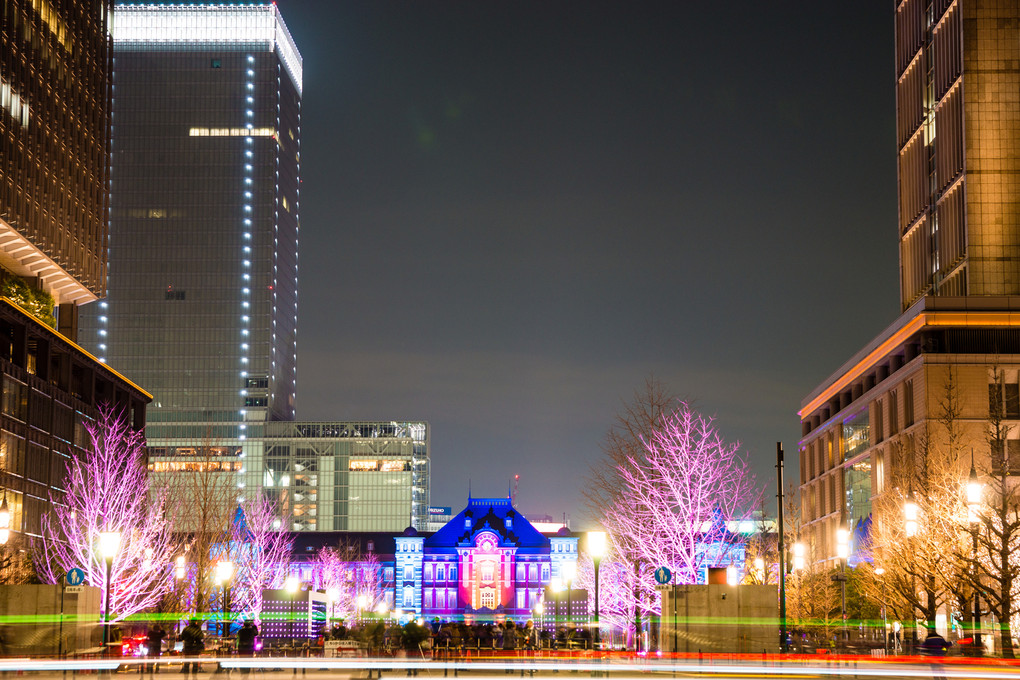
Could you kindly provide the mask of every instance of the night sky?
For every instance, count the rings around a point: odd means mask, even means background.
[[[521,474],[518,507],[527,514],[568,515],[576,529],[587,524],[581,497],[584,474],[599,461],[606,431],[625,400],[653,374],[716,419],[724,438],[741,441],[764,483],[774,484],[774,442],[785,442],[789,479],[797,478],[800,400],[898,315],[894,120],[893,11],[883,2],[414,2],[279,0],[281,10],[304,58],[300,272],[298,419],[425,419],[432,424],[432,505],[463,506],[470,481],[475,496],[505,495],[511,476]]]

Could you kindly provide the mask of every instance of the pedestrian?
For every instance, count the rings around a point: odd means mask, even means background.
[[[237,646],[238,656],[245,657],[253,657],[255,652],[256,638],[259,634],[259,630],[252,619],[246,619],[237,634]],[[242,666],[241,675],[248,675],[250,669]]]
[[[538,648],[538,632],[532,619],[528,619],[523,630],[524,645],[525,649],[532,652]]]
[[[189,663],[188,658],[192,659],[190,663],[192,674],[197,674],[201,672],[200,663],[198,657],[204,649],[204,634],[201,628],[199,619],[193,618],[182,632],[180,637],[183,643],[182,653],[184,660],[181,670],[182,674],[187,674],[189,670]]]
[[[160,624],[157,623],[150,627],[147,637],[148,658],[158,660],[161,655],[163,640],[166,634]],[[158,664],[153,662],[140,667],[140,675],[144,673],[144,669],[147,668],[150,674],[159,672]]]
[[[517,630],[513,620],[507,620],[503,629],[502,637],[500,642],[502,651],[508,656],[516,657],[517,643]],[[504,673],[511,674],[512,672],[508,667]]]

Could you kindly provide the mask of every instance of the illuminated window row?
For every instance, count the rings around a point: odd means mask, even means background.
[[[406,471],[410,469],[409,463],[405,461],[395,460],[386,461],[368,460],[352,460],[349,463],[349,471],[376,471],[387,472]]]
[[[189,136],[194,137],[250,137],[254,136],[267,137],[272,137],[279,145],[279,136],[276,130],[267,127],[259,128],[236,127],[228,128],[213,128],[193,127],[189,129]]]
[[[148,469],[153,472],[188,471],[192,472],[233,471],[242,471],[242,462],[180,462],[162,461],[148,464]]]

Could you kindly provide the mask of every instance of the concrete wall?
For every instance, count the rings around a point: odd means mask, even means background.
[[[64,654],[72,655],[76,652],[101,646],[100,615],[101,589],[86,586],[80,594],[64,594],[61,604],[61,585],[2,585],[0,591],[0,654],[18,656],[56,656],[60,647],[58,643],[62,633]]]
[[[662,613],[660,629],[660,649],[667,652],[694,653],[760,653],[764,650],[775,654],[779,648],[778,585],[677,585],[671,590],[662,590]],[[674,616],[674,598],[676,604]]]

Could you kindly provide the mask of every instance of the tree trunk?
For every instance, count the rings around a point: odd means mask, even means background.
[[[1014,658],[1014,654],[1010,626],[1009,622],[999,622],[999,641],[1002,658],[1009,659]]]
[[[641,652],[641,623],[640,600],[640,561],[635,561],[635,580],[634,585],[635,607],[635,640],[634,647],[637,652]]]

